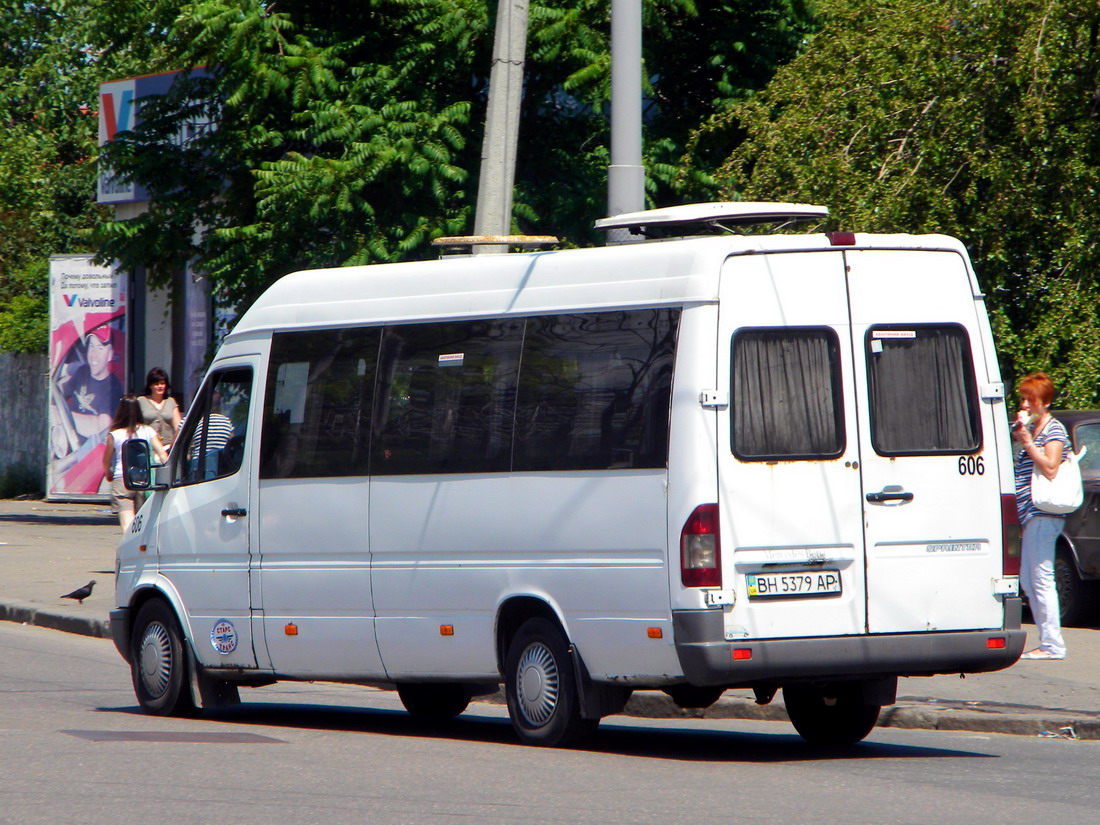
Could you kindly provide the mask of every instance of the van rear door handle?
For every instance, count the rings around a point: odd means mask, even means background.
[[[221,515],[224,517],[245,517],[248,511],[244,508],[226,508],[221,511]]]
[[[892,487],[888,487],[880,492],[866,493],[866,501],[873,503],[880,503],[892,501],[902,501],[907,502],[913,500],[914,496],[912,492],[904,491],[899,488]]]

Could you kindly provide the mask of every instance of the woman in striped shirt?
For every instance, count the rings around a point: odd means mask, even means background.
[[[1062,423],[1050,415],[1049,408],[1054,396],[1054,385],[1045,373],[1033,373],[1021,380],[1018,387],[1022,407],[1013,424],[1013,436],[1022,448],[1016,459],[1015,476],[1017,510],[1023,530],[1021,556],[1021,585],[1026,592],[1039,635],[1039,646],[1023,654],[1023,659],[1064,659],[1066,648],[1061,631],[1059,603],[1054,576],[1055,546],[1066,517],[1043,512],[1034,506],[1031,494],[1031,480],[1033,469],[1053,480],[1068,452],[1068,434]]]

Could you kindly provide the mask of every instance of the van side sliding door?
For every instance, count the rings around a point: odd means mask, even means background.
[[[368,521],[369,497],[369,453],[376,365],[381,331],[379,327],[276,332],[273,336],[266,380],[258,478],[260,556],[254,575],[260,600],[265,641],[273,669],[280,674],[313,678],[380,678],[384,673],[376,642]]]

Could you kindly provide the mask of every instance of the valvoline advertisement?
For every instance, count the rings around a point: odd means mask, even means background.
[[[126,278],[114,268],[94,264],[91,255],[54,255],[49,261],[50,299],[49,462],[47,474],[47,496],[54,500],[107,496],[109,491],[103,479],[103,454],[106,434],[124,390],[126,342]]]

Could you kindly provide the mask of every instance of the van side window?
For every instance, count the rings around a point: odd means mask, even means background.
[[[977,405],[977,393],[968,335],[964,328],[954,325],[913,325],[905,327],[881,326],[870,329],[866,335],[872,444],[880,456],[973,453],[981,447],[981,428]]]
[[[659,468],[667,465],[668,433],[673,364],[679,317],[679,309],[647,309],[528,318],[516,412],[516,434],[513,470],[585,470],[623,468]]]
[[[379,393],[371,451],[371,473],[377,475],[508,471],[514,422],[515,391],[524,327],[523,318],[388,326],[383,331],[378,371]]]
[[[732,341],[731,444],[737,458],[745,461],[834,459],[843,453],[845,446],[844,423],[838,338],[831,328],[762,328],[739,330]]]
[[[183,424],[182,437],[171,447],[174,466],[174,483],[188,484],[231,475],[239,470],[243,461],[249,408],[252,386],[252,369],[240,367],[216,372],[211,375],[193,404]]]
[[[373,397],[381,328],[363,328],[279,333],[273,334],[262,430],[260,479],[351,476],[368,474]]]

